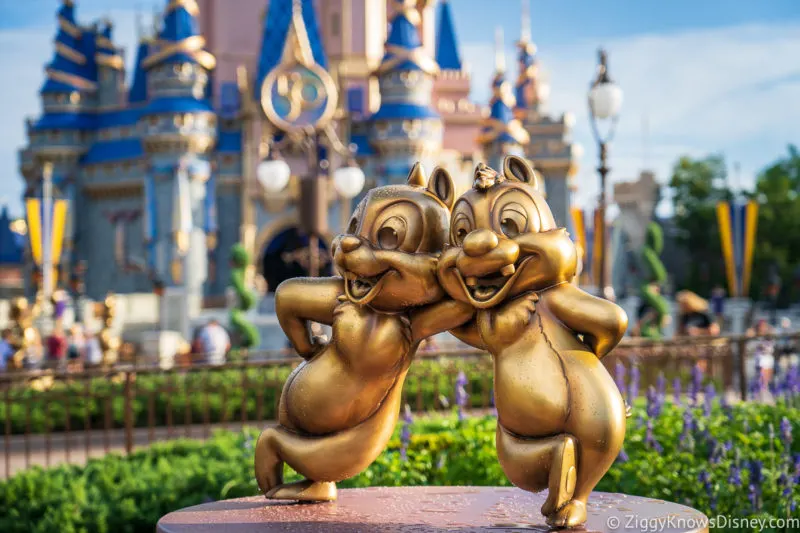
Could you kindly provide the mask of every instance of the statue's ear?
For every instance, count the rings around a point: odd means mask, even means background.
[[[518,181],[525,183],[538,190],[539,186],[537,175],[531,165],[523,158],[516,156],[507,156],[504,161],[504,174],[507,179],[515,179]]]
[[[428,190],[437,197],[452,211],[455,201],[455,189],[453,181],[448,171],[441,167],[436,167],[429,180],[427,186]]]
[[[408,176],[407,181],[408,185],[414,186],[425,187],[426,185],[426,181],[424,169],[420,162],[416,162],[412,168]]]

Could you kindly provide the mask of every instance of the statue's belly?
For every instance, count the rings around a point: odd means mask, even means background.
[[[537,436],[554,434],[563,431],[568,408],[568,383],[560,361],[545,343],[540,341],[535,343],[520,343],[505,350],[495,356],[495,402],[500,424],[511,432],[521,436]]]
[[[333,346],[328,346],[324,351],[311,361],[302,363],[287,381],[281,400],[282,405],[281,414],[289,419],[280,421],[286,425],[311,434],[325,434],[351,428],[367,419],[377,408],[392,386],[397,376],[389,373],[382,377],[366,380],[356,374],[340,359]]]

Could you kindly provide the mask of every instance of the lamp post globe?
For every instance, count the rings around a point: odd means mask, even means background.
[[[259,182],[268,193],[276,193],[282,191],[288,184],[291,174],[291,170],[288,164],[283,159],[268,159],[260,162],[257,168],[257,178]]]
[[[590,108],[593,116],[599,119],[612,119],[618,116],[622,105],[623,95],[621,88],[612,81],[601,81],[590,90],[589,97]]]
[[[362,169],[354,165],[348,165],[336,169],[333,174],[334,187],[339,195],[344,198],[349,199],[353,198],[361,192],[365,183],[365,175]]]

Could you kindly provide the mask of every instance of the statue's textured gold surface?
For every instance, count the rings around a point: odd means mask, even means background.
[[[436,259],[447,240],[449,213],[455,199],[453,182],[445,170],[437,169],[426,183],[421,167],[416,165],[409,176],[408,184],[373,188],[356,208],[345,234],[336,238],[332,246],[334,262],[340,277],[290,279],[279,285],[276,295],[276,311],[282,328],[299,355],[305,359],[287,379],[280,401],[278,426],[266,429],[260,436],[255,449],[255,469],[258,485],[268,498],[316,501],[336,499],[336,482],[360,473],[382,452],[390,437],[399,414],[402,387],[409,366],[421,339],[465,323],[474,313],[470,305],[447,299],[437,280]],[[332,326],[332,339],[328,342],[310,336],[311,321]],[[283,463],[288,464],[307,479],[297,483],[283,484]]]
[[[511,156],[505,159],[503,175],[482,164],[476,169],[474,187],[457,200],[451,216],[450,239],[453,246],[442,254],[438,267],[440,282],[449,295],[477,309],[475,319],[452,332],[472,345],[487,349],[494,357],[495,401],[498,414],[497,441],[498,458],[511,483],[528,491],[550,490],[542,511],[551,526],[570,527],[585,523],[587,497],[618,455],[624,439],[626,411],[621,395],[600,360],[619,342],[627,327],[627,317],[622,309],[608,301],[591,296],[570,283],[576,274],[577,252],[565,229],[557,228],[547,203],[537,189],[537,176],[525,160]]]

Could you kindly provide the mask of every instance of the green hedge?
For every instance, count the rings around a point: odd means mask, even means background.
[[[171,418],[172,425],[181,426],[188,420],[193,424],[204,423],[206,415],[209,423],[241,420],[243,404],[249,422],[257,419],[261,402],[261,420],[274,420],[280,391],[292,367],[286,365],[266,368],[242,368],[234,370],[211,370],[138,375],[134,381],[132,404],[134,427],[147,427],[151,409],[155,426],[166,426]],[[110,411],[110,427],[123,428],[125,399],[123,374],[118,374],[108,378],[96,378],[87,383],[75,381],[58,381],[50,389],[42,391],[30,386],[13,390],[10,399],[10,427],[13,434],[23,434],[28,424],[32,433],[65,430],[68,419],[71,431],[84,430],[88,426],[93,429],[105,428],[107,403]],[[404,388],[407,402],[416,410],[441,409],[443,396],[449,402],[453,401],[457,373],[462,371],[468,376],[471,407],[479,407],[490,404],[492,382],[491,361],[485,357],[477,363],[473,360],[457,359],[421,360],[414,363]],[[6,404],[0,397],[0,425],[5,423],[7,412]]]
[[[800,450],[797,440],[781,439],[781,420],[791,421],[789,429],[800,439],[800,410],[796,406],[744,404],[730,408],[716,405],[707,417],[701,408],[689,409],[691,430],[684,431],[686,409],[666,404],[659,415],[648,417],[643,405],[636,404],[624,448],[628,459],[616,462],[597,490],[625,493],[685,503],[711,515],[779,517],[800,517],[790,502],[800,499],[795,456]],[[92,461],[85,467],[63,466],[47,470],[34,467],[0,484],[0,532],[152,532],[159,517],[175,509],[207,501],[258,494],[252,475],[252,448],[257,432],[249,429],[242,433],[219,432],[209,442],[187,441],[159,444],[125,458],[113,455]],[[346,487],[417,485],[508,485],[495,456],[494,440],[495,418],[490,416],[459,421],[454,418],[423,418],[412,424],[406,460],[401,459],[399,429],[386,452],[364,473],[340,485]],[[753,480],[747,465],[756,460],[763,466],[761,480]],[[749,500],[752,482],[759,496],[754,506]],[[731,481],[731,475],[741,468],[741,485]],[[729,450],[719,445],[728,441],[734,446]]]

